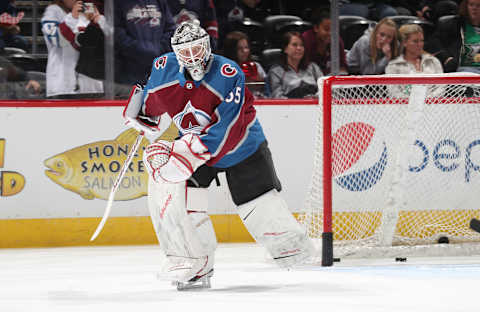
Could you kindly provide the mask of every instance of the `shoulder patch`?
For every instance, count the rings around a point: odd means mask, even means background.
[[[167,60],[167,56],[162,56],[157,58],[154,65],[157,70],[165,68]]]
[[[220,71],[222,75],[228,78],[235,76],[237,73],[237,69],[230,64],[226,63],[227,64],[222,65]]]

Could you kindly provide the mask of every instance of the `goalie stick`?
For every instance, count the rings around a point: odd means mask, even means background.
[[[475,231],[479,233],[480,233],[480,220],[475,218],[472,218],[470,222],[470,228]]]
[[[105,223],[108,218],[114,199],[115,194],[131,162],[132,161],[137,150],[144,137],[145,133],[141,131],[138,136],[127,157],[113,186],[109,195],[107,206],[104,214],[100,223],[92,236],[90,240],[91,241],[95,240],[103,228]]]

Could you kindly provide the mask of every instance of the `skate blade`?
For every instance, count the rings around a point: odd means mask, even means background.
[[[173,286],[176,286],[177,290],[180,291],[197,290],[206,289],[210,289],[211,287],[210,277],[206,277],[198,280],[194,282],[180,282],[178,281],[172,282]]]
[[[213,270],[210,271],[210,272],[199,278],[194,281],[190,281],[186,282],[176,281],[172,282],[172,285],[176,287],[178,291],[193,290],[210,289],[211,287],[211,278],[213,275]]]

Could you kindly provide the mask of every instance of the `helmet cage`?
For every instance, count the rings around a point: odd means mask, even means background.
[[[195,80],[201,80],[205,73],[208,60],[211,54],[209,36],[205,35],[204,37],[188,42],[176,44],[172,44],[172,47],[176,55],[177,59],[182,66],[186,68]]]
[[[195,66],[208,59],[210,54],[210,50],[208,37],[204,37],[199,39],[189,42],[173,45],[173,49],[178,59],[182,65],[188,68],[189,67]]]

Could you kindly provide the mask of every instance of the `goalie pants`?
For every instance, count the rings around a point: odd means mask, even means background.
[[[281,184],[276,174],[270,150],[269,150],[267,141],[263,141],[255,153],[234,166],[227,168],[219,168],[203,165],[196,170],[188,182],[188,187],[194,187],[207,188],[216,177],[219,172],[225,172],[228,185],[234,203],[238,206],[248,202],[264,194],[273,189],[281,192]]]

